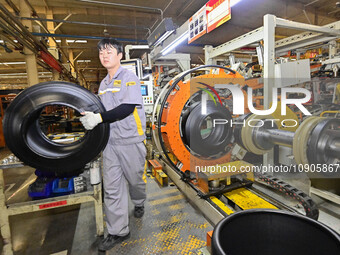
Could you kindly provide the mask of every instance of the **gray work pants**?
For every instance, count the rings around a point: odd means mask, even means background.
[[[128,190],[132,201],[135,205],[139,206],[143,205],[146,198],[146,181],[144,173],[145,166],[146,148],[143,142],[125,145],[113,145],[108,143],[103,153],[103,173],[104,195],[104,202],[107,228],[109,234],[122,236],[129,233],[129,229],[128,194]],[[129,190],[127,188],[126,180],[128,184]]]

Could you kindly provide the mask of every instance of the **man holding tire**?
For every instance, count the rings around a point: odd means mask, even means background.
[[[104,38],[98,44],[99,56],[101,63],[107,70],[108,74],[101,82],[98,93],[106,109],[103,113],[84,112],[80,120],[87,130],[91,130],[99,124],[103,122],[110,123],[110,137],[107,145],[103,153],[103,165],[104,201],[108,234],[100,243],[98,249],[103,252],[110,249],[130,236],[129,228],[128,197],[129,192],[131,199],[135,206],[134,211],[134,216],[138,218],[142,217],[144,213],[144,204],[146,197],[145,186],[146,182],[144,171],[146,153],[145,140],[145,129],[146,121],[141,92],[140,82],[136,75],[121,66],[119,61],[122,59],[123,49],[122,44],[111,38]]]

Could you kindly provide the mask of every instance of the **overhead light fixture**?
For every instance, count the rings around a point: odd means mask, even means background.
[[[67,43],[87,43],[87,40],[66,40]],[[57,43],[61,43],[61,40],[56,40]],[[48,42],[50,41],[48,40],[47,40]]]
[[[171,18],[164,18],[160,23],[154,30],[147,39],[149,47],[150,46],[156,47],[160,44],[173,33],[176,28]]]
[[[157,47],[159,45],[174,32],[172,31],[168,31],[164,33],[153,45],[155,47]]]
[[[149,46],[147,45],[132,45],[131,49],[149,49]]]
[[[241,1],[243,0],[230,0],[230,7],[233,7],[234,6]]]
[[[82,63],[88,63],[92,61],[90,60],[77,60],[77,62]]]
[[[0,66],[1,64],[6,65],[15,65],[26,64],[26,62],[0,62]]]
[[[3,76],[16,76],[20,75],[18,76],[22,75],[23,76],[28,74],[26,73],[8,73],[6,74],[0,74],[1,78]],[[38,72],[39,75],[50,74],[52,73],[50,72]]]
[[[4,40],[0,40],[0,43],[4,43]],[[13,40],[13,42],[18,43],[18,41],[17,40]]]
[[[162,50],[161,51],[161,52],[163,56],[167,54],[173,50],[179,45],[183,42],[188,39],[189,33],[187,30],[186,32],[185,32],[175,40]]]

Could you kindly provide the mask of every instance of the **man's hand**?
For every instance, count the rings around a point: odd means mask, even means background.
[[[86,130],[91,130],[95,127],[100,123],[102,122],[102,118],[100,114],[100,113],[87,112],[87,111],[80,114],[84,115],[84,116],[80,118],[81,123],[82,123]]]

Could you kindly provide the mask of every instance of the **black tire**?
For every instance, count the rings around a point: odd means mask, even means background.
[[[216,155],[219,157],[226,154],[226,149],[228,145],[231,141],[232,135],[232,128],[227,125],[218,125],[212,128],[212,130],[208,137],[204,138],[201,135],[201,127],[205,119],[209,117],[212,119],[221,119],[228,120],[229,124],[232,117],[229,111],[226,107],[219,105],[220,104],[215,105],[213,101],[209,100],[208,99],[206,107],[206,114],[201,114],[201,103],[197,104],[191,111],[189,115],[185,124],[185,140],[188,144],[191,150],[201,156],[206,157],[210,157]]]
[[[281,254],[299,254],[303,255],[316,254],[321,255],[336,254],[340,254],[340,236],[331,228],[317,221],[301,215],[279,210],[265,209],[252,209],[237,212],[221,220],[214,228],[211,245],[213,255],[220,255],[235,254],[239,255],[258,254],[264,255]]]
[[[13,101],[7,109],[3,121],[3,127],[6,144],[11,151],[22,161],[26,164],[32,167],[61,174],[79,170],[87,163],[93,159],[103,150],[107,143],[109,136],[109,124],[100,124],[91,131],[87,131],[83,138],[70,144],[64,144],[56,143],[48,139],[41,129],[39,123],[39,116],[44,107],[50,105],[63,105],[73,108],[79,112],[88,111],[97,112],[95,113],[106,111],[98,97],[93,94],[84,88],[73,83],[52,81],[54,82],[48,82],[40,83],[24,90]]]

